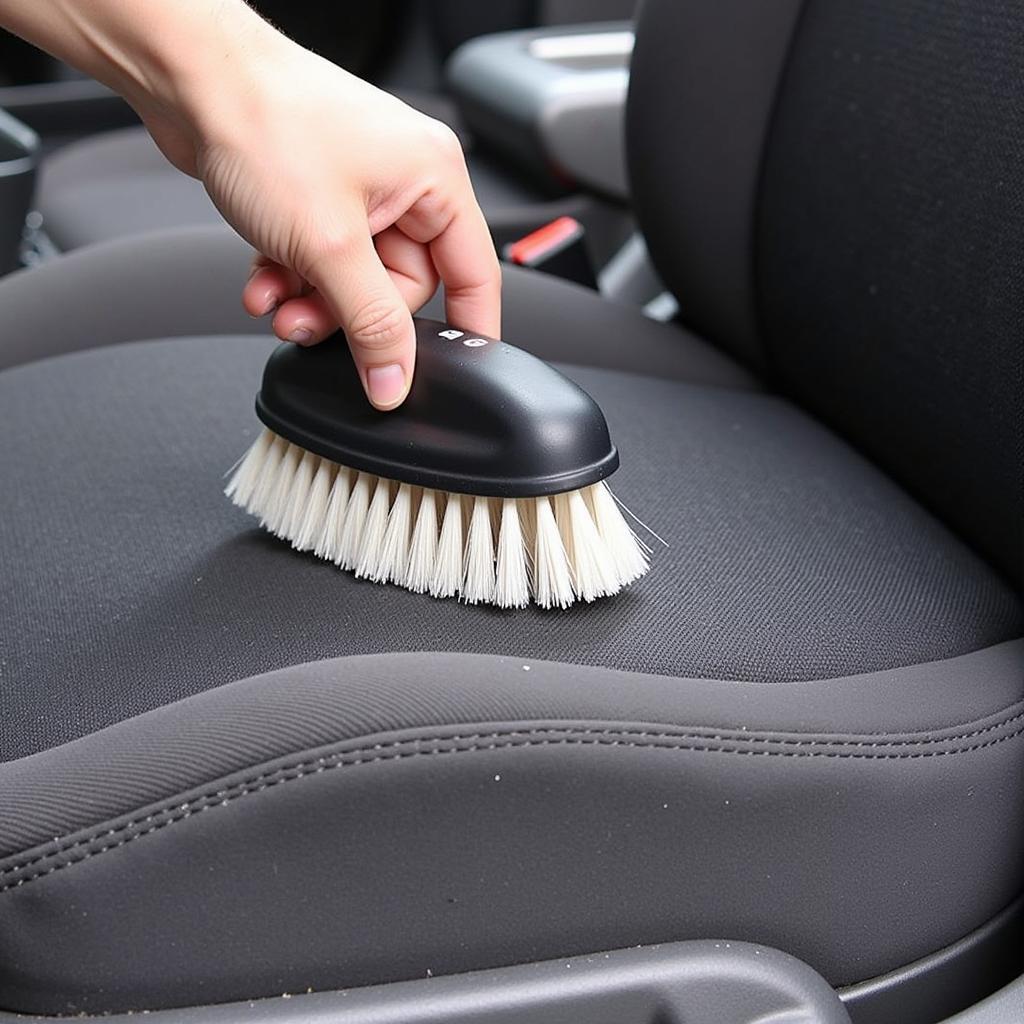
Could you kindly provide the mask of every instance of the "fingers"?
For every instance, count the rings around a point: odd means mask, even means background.
[[[411,240],[398,229],[393,227],[378,234],[374,240],[377,253],[407,307],[415,312],[430,299],[437,287],[438,277],[427,247]],[[338,323],[323,297],[315,292],[288,299],[280,304],[274,317],[272,326],[276,335],[283,340],[305,345],[319,342],[337,330]]]
[[[500,269],[490,234],[474,197],[460,148],[447,129],[432,142],[430,152],[441,160],[431,184],[410,207],[366,208],[366,191],[359,194],[355,205],[335,203],[329,221],[346,233],[340,239],[327,232],[323,221],[316,222],[312,237],[300,231],[297,244],[288,249],[287,267],[260,256],[242,294],[245,307],[254,317],[274,312],[273,329],[280,338],[300,344],[316,344],[340,325],[347,337],[369,401],[382,410],[395,408],[407,397],[415,361],[415,337],[409,308],[418,309],[433,293],[440,279],[445,284],[447,317],[458,326],[500,337]]]
[[[259,317],[267,315],[279,305],[293,296],[300,295],[304,284],[298,274],[258,254],[254,260],[250,276],[243,289],[242,298],[243,306],[252,317]]]
[[[375,247],[381,260],[410,310],[417,311],[432,297],[438,286],[439,277],[428,248],[410,238],[395,225],[379,233],[374,240]]]
[[[449,322],[494,337],[501,337],[501,273],[496,251],[484,218],[477,204],[464,168],[456,178],[455,193],[446,199],[428,193],[396,222],[410,238],[427,243],[432,261],[445,287],[446,315]]]
[[[441,234],[430,243],[430,251],[445,288],[446,317],[448,321],[495,338],[501,337],[501,276],[500,267],[490,234],[482,215],[474,205],[473,209],[461,209]]]
[[[411,382],[415,358],[415,337],[410,313],[401,293],[382,263],[367,230],[348,236],[344,244],[336,246],[306,269],[305,276],[317,289],[332,314],[345,332],[365,389],[372,404],[382,410],[393,409],[404,400]]]
[[[272,322],[273,331],[283,341],[288,341],[303,345],[314,344],[323,340],[338,329],[338,323],[323,297],[318,292],[313,292],[308,295],[292,298],[281,304],[276,313]]]

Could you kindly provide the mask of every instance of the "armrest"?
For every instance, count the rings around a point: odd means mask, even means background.
[[[632,22],[606,22],[589,25],[502,33],[477,38],[461,46],[447,63],[446,78],[470,129],[481,144],[496,151],[551,187],[584,187],[623,201],[627,196],[624,151],[624,112],[633,42]]]

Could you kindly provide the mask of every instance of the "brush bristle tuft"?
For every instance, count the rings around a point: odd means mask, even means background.
[[[377,583],[390,582],[436,597],[457,597],[469,604],[493,604],[503,608],[524,608],[532,601],[543,608],[566,608],[578,600],[588,602],[614,594],[649,571],[648,551],[629,526],[606,482],[556,496],[523,499],[476,497],[415,487],[344,467],[301,448],[265,428],[237,465],[224,491],[232,502],[258,518],[263,526],[295,547]]]
[[[415,593],[424,593],[430,589],[438,553],[438,541],[437,494],[434,490],[426,489],[422,494],[415,519],[404,586]]]
[[[463,531],[462,500],[460,495],[448,492],[445,504],[445,511],[440,534],[434,571],[430,586],[430,594],[435,597],[449,597],[458,595],[461,586],[464,544]]]
[[[486,497],[475,497],[473,502],[465,553],[465,570],[460,598],[468,604],[494,603],[495,577],[494,549],[489,501]]]
[[[530,586],[526,551],[518,506],[515,499],[507,498],[501,501],[496,562],[495,603],[501,607],[525,608],[530,602]]]

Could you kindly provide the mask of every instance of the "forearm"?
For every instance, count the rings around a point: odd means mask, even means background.
[[[214,117],[217,104],[224,95],[223,83],[231,83],[233,93],[242,92],[266,53],[287,42],[241,0],[0,0],[0,25],[113,88],[128,100],[145,119],[186,122],[193,128]]]

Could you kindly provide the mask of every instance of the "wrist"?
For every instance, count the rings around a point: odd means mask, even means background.
[[[242,126],[250,120],[252,110],[258,103],[267,65],[279,61],[287,50],[296,46],[265,21],[241,0],[219,0],[212,12],[209,0],[203,0],[198,17],[175,23],[175,31],[156,47],[153,101],[164,115],[179,118],[200,143],[216,139],[232,128]]]

